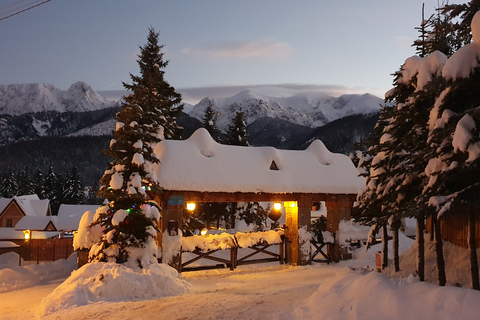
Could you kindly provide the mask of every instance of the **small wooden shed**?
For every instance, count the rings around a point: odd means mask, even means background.
[[[287,202],[286,211],[286,227],[287,255],[292,265],[305,264],[310,260],[310,244],[303,246],[304,241],[299,234],[301,227],[310,232],[311,210],[313,202],[325,201],[327,208],[327,218],[328,230],[334,234],[338,229],[340,219],[349,219],[352,205],[358,192],[364,188],[364,180],[347,156],[329,152],[321,141],[315,139],[306,150],[298,151],[276,149],[272,147],[247,147],[222,145],[214,141],[206,129],[200,128],[188,140],[164,140],[157,145],[155,152],[161,162],[153,168],[164,191],[154,197],[163,209],[163,221],[175,220],[181,228],[182,214],[185,202],[247,202],[251,201],[274,202],[280,201]],[[338,245],[330,249],[332,259],[338,261],[339,250]],[[167,230],[167,223],[163,223],[161,231]]]

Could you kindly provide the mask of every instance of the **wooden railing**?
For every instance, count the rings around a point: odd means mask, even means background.
[[[192,271],[216,268],[222,268],[227,267],[233,270],[240,265],[254,264],[258,263],[277,262],[283,265],[285,257],[284,239],[283,235],[281,243],[269,244],[264,242],[245,248],[240,248],[236,245],[231,246],[223,250],[230,250],[230,258],[227,259],[212,255],[222,249],[210,250],[203,250],[197,248],[193,251],[183,251],[196,255],[195,257],[186,261],[181,264],[181,271]],[[218,264],[205,266],[190,266],[195,262],[202,259],[206,259],[211,261],[218,262]],[[239,249],[246,251],[253,251],[240,258],[238,256]],[[274,245],[278,245],[278,254],[266,249]],[[238,243],[236,240],[234,235],[231,236],[235,239],[234,243]],[[262,253],[264,257],[258,257]],[[266,254],[269,257],[265,257]]]

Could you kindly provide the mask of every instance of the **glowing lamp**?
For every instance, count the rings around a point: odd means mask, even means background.
[[[195,209],[195,205],[196,207],[195,203],[191,202],[190,202],[186,204],[188,212],[189,211],[194,211]]]
[[[200,233],[202,235],[207,235],[208,233],[208,229],[204,228],[203,228]]]
[[[281,203],[279,202],[275,202],[273,206],[274,209],[278,211],[281,210]]]
[[[284,201],[284,206],[287,207],[292,208],[297,207],[297,201],[286,201],[285,203]]]
[[[29,230],[25,230],[23,231],[24,235],[24,239],[26,240],[30,240],[31,236],[31,231]]]

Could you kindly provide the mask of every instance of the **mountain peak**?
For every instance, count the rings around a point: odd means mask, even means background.
[[[270,97],[254,91],[255,90],[245,90],[231,97],[215,98],[205,98],[195,105],[189,115],[200,120],[203,118],[207,105],[211,104],[213,109],[217,114],[217,127],[223,131],[226,131],[237,111],[241,109],[244,113],[247,125],[262,117],[285,120],[292,123],[307,126],[314,128],[322,126],[330,122],[350,115],[359,114],[371,114],[379,111],[383,100],[370,94],[361,95],[357,94],[346,95],[336,98],[323,93],[313,92],[300,93],[289,97]]]
[[[92,111],[114,106],[115,102],[108,101],[99,95],[85,82],[78,82],[71,85],[69,89],[65,91],[58,89],[51,84],[43,83],[16,84],[0,85],[0,114],[19,115],[27,113],[33,113],[47,111],[54,111],[63,112],[70,111],[75,112]]]

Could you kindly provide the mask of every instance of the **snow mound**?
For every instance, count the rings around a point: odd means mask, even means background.
[[[480,11],[478,11],[474,16],[472,19],[471,28],[472,35],[473,39],[473,42],[480,45]]]
[[[191,285],[187,282],[178,278],[178,272],[174,269],[168,266],[161,264],[153,264],[139,271],[136,271],[120,264],[99,262],[87,264],[78,270],[74,271],[71,276],[55,289],[51,294],[44,298],[37,312],[37,316],[42,316],[73,307],[76,307],[95,302],[106,301],[121,301],[142,300],[162,298],[168,296],[184,294],[189,290]]]
[[[216,150],[218,145],[213,139],[205,128],[199,128],[199,129],[195,131],[189,139],[197,145],[198,149],[202,155],[206,157],[210,157],[214,156]]]
[[[475,319],[474,314],[478,315],[480,311],[480,306],[477,302],[480,297],[480,292],[453,287],[439,287],[435,285],[420,282],[413,277],[401,279],[393,279],[380,273],[372,272],[367,273],[348,270],[343,270],[321,284],[317,291],[295,310],[297,319],[318,319],[321,314],[323,319]]]
[[[67,276],[77,267],[76,254],[72,254],[68,260],[62,259],[51,263],[37,264],[22,266],[18,266],[19,256],[15,253],[2,254],[0,261],[0,274],[0,293],[30,287],[36,285],[45,281],[49,281]]]
[[[469,272],[470,268],[469,250],[464,248],[459,247],[447,241],[443,241],[443,252],[444,254],[447,285],[461,286],[463,288],[471,288],[471,276]],[[400,254],[400,272],[395,272],[391,263],[383,272],[392,277],[407,277],[412,274],[416,274],[416,264],[418,244],[416,240],[411,247]],[[426,235],[425,240],[425,281],[436,284],[438,280],[436,262],[435,244]],[[480,255],[480,247],[476,252]]]

